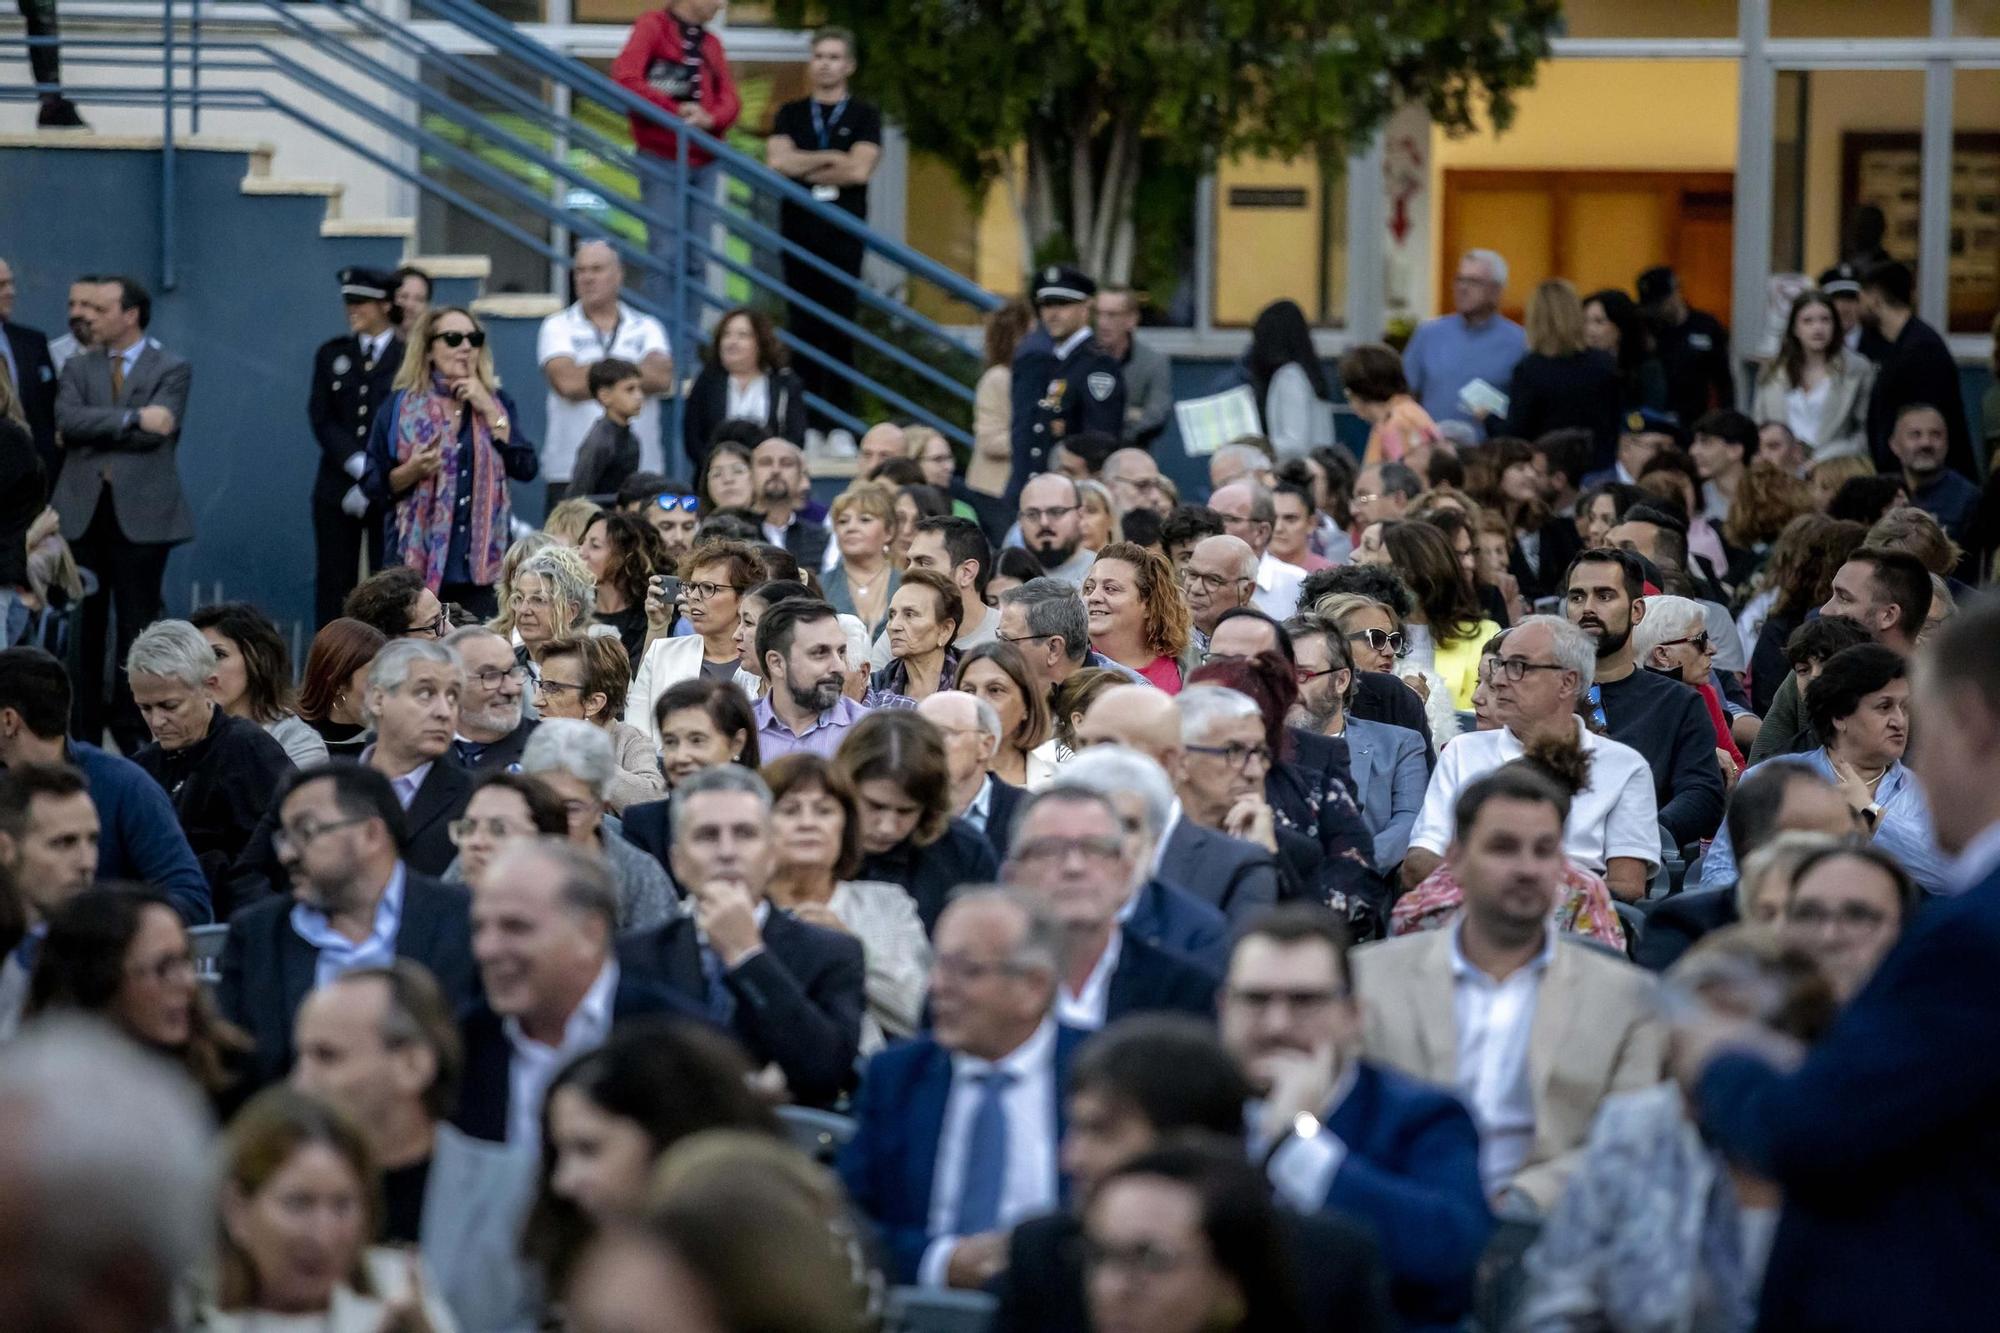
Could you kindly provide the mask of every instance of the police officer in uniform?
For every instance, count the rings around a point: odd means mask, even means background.
[[[317,552],[315,606],[316,626],[339,616],[344,597],[359,582],[363,550],[372,555],[381,550],[381,514],[370,505],[357,484],[365,465],[365,449],[375,409],[388,398],[406,347],[396,328],[400,313],[394,302],[394,275],[370,269],[346,268],[338,274],[350,333],[327,341],[316,352],[308,414],[320,455],[312,496],[312,517]]]
[[[1124,427],[1125,393],[1120,364],[1093,342],[1089,304],[1097,285],[1087,276],[1069,267],[1051,266],[1041,271],[1033,291],[1040,325],[1020,341],[1012,365],[1012,419],[1013,465],[1005,502],[1011,507],[1028,479],[1049,469],[1051,451],[1067,437],[1093,431],[1119,438]]]

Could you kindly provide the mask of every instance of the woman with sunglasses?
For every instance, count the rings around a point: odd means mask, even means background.
[[[1440,746],[1461,731],[1453,696],[1440,679],[1407,661],[1408,644],[1399,608],[1360,593],[1335,593],[1322,598],[1313,606],[1314,613],[1335,623],[1349,645],[1357,671],[1389,674],[1403,681],[1423,701],[1425,716],[1435,743]]]
[[[692,549],[699,524],[701,502],[693,487],[684,481],[668,480],[650,488],[639,497],[629,502],[624,499],[630,490],[621,491],[619,509],[631,509],[638,513],[661,538],[670,566]]]
[[[1679,596],[1657,596],[1644,599],[1645,616],[1632,625],[1631,636],[1634,659],[1641,667],[1670,676],[1693,688],[1701,695],[1716,733],[1716,747],[1727,785],[1732,787],[1745,762],[1711,680],[1714,653],[1700,604]]]
[[[385,561],[415,568],[442,601],[458,603],[481,617],[492,617],[499,608],[494,589],[511,535],[508,480],[532,481],[540,471],[535,447],[518,435],[513,401],[500,389],[484,331],[469,312],[456,306],[430,309],[415,326],[393,392],[376,419],[369,442],[362,488],[385,512]]]

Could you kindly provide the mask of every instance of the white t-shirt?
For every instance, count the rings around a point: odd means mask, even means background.
[[[1644,758],[1633,748],[1587,731],[1579,718],[1576,723],[1584,750],[1591,756],[1590,784],[1575,796],[1565,828],[1564,849],[1569,858],[1598,875],[1604,875],[1609,857],[1632,857],[1656,868],[1662,856],[1657,804],[1651,772]],[[1454,806],[1466,785],[1523,754],[1523,746],[1505,727],[1490,731],[1464,733],[1442,747],[1409,843],[1443,856],[1453,836]]]
[[[579,302],[543,319],[538,335],[537,364],[543,366],[556,357],[569,357],[580,369],[611,357],[639,365],[651,353],[671,354],[666,331],[659,320],[619,303],[617,324],[608,337],[585,316]],[[540,456],[544,481],[569,481],[582,440],[603,412],[593,397],[579,403],[566,400],[551,389],[547,396],[547,422]],[[640,443],[640,470],[667,472],[663,460],[660,399],[648,397],[632,427]]]

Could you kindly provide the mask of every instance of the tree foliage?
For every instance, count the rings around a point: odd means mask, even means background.
[[[1161,161],[1206,170],[1221,156],[1245,152],[1337,162],[1403,103],[1420,103],[1448,133],[1470,130],[1480,110],[1498,127],[1510,123],[1514,92],[1531,83],[1560,19],[1560,0],[777,0],[783,21],[823,20],[855,30],[860,47],[862,88],[906,131],[912,146],[941,158],[973,189],[1004,181],[1020,215],[1025,260],[1065,251],[1105,278],[1122,280],[1130,268],[1132,200],[1144,143],[1153,145]]]

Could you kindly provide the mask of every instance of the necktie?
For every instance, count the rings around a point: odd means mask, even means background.
[[[393,780],[392,785],[401,805],[407,810],[416,795],[420,785],[412,775],[405,775]]]
[[[968,1236],[995,1230],[999,1222],[1001,1199],[1008,1157],[1009,1139],[1004,1096],[1015,1075],[995,1068],[979,1076],[981,1088],[966,1141],[965,1162],[953,1234]]]
[[[110,371],[114,400],[121,400],[124,394],[125,380],[125,364],[122,356],[113,354],[110,360]]]
[[[736,1006],[735,999],[727,984],[724,965],[715,950],[704,942],[700,947],[700,957],[705,986],[705,1004],[710,1017],[718,1027],[728,1030],[732,1029]]]
[[[484,744],[465,740],[455,740],[454,750],[461,763],[467,767],[476,767],[488,747]]]

